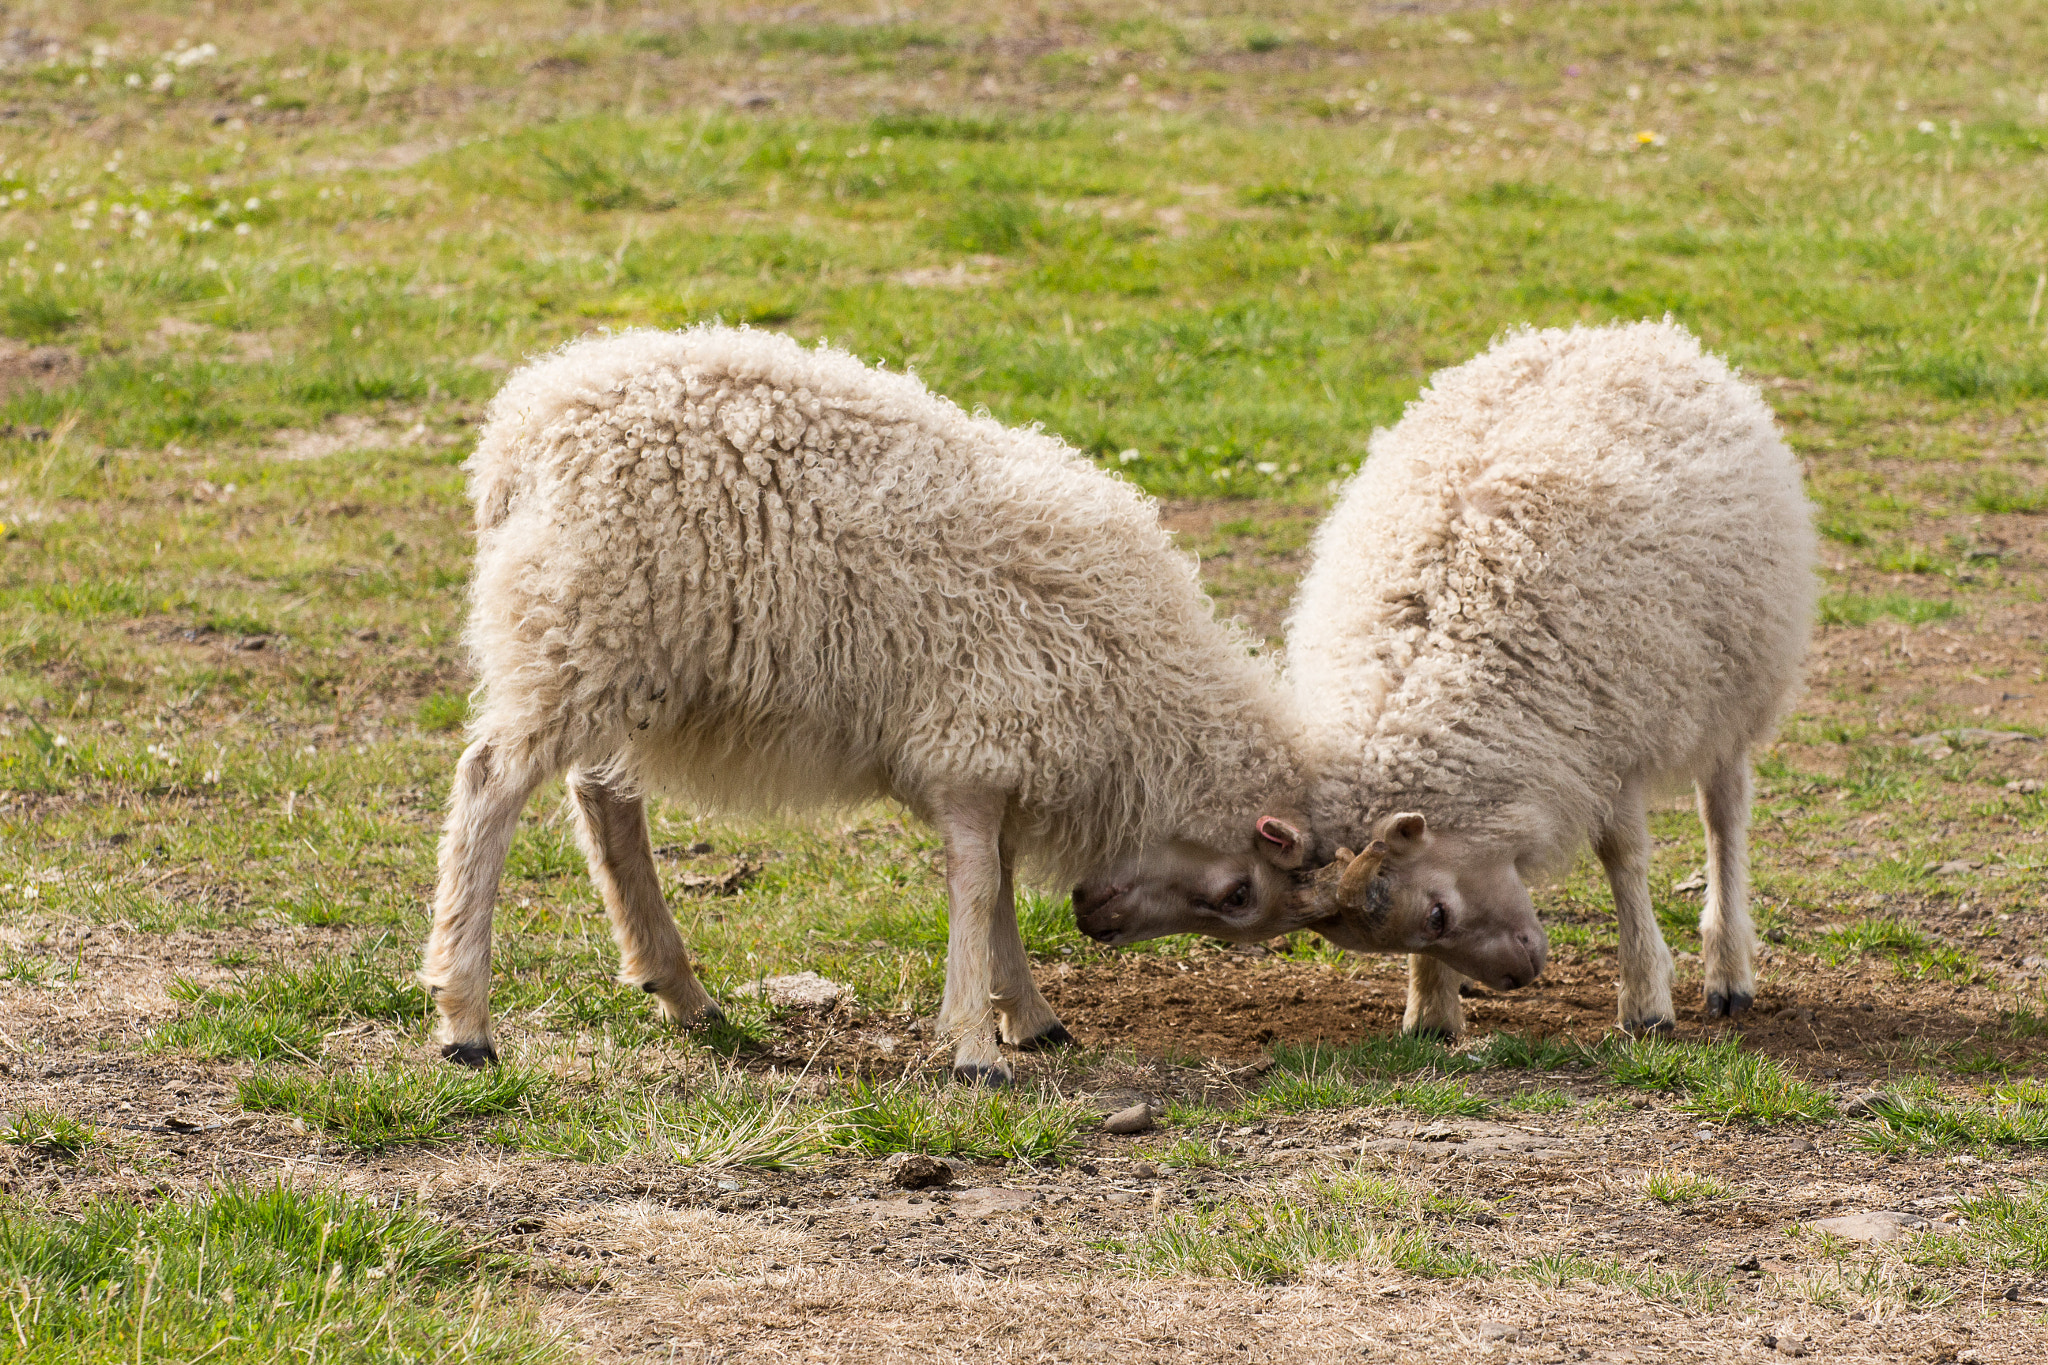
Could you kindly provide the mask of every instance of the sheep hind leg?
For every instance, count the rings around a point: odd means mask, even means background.
[[[1731,1018],[1749,1008],[1754,998],[1754,931],[1748,910],[1748,860],[1747,837],[1751,796],[1751,774],[1746,756],[1725,765],[1699,785],[1699,807],[1707,841],[1707,891],[1700,921],[1706,1018]]]
[[[692,970],[676,921],[664,901],[652,855],[642,798],[624,795],[586,771],[572,772],[569,784],[579,842],[605,906],[621,956],[620,981],[652,995],[663,1018],[685,1026],[719,1021],[723,1016]]]
[[[1031,973],[1029,960],[1017,923],[1011,861],[1008,848],[1003,849],[1001,883],[995,899],[990,929],[994,984],[992,999],[999,1023],[1001,1041],[1028,1051],[1038,1051],[1074,1045],[1074,1039],[1045,999]]]
[[[1464,1025],[1459,989],[1466,979],[1461,973],[1432,957],[1424,955],[1410,955],[1409,993],[1402,1026],[1403,1033],[1451,1041],[1462,1033]]]
[[[1633,1035],[1673,1030],[1675,1017],[1671,1000],[1672,958],[1656,920],[1650,897],[1648,878],[1650,847],[1644,784],[1636,778],[1625,782],[1607,825],[1596,840],[1596,850],[1606,872],[1616,907],[1621,975],[1618,1011],[1619,1027]]]
[[[954,1042],[953,1075],[958,1081],[1009,1084],[1012,1070],[1000,1051],[1000,1027],[995,1004],[997,927],[1001,921],[1001,893],[1006,884],[1001,847],[1001,822],[1007,802],[1000,794],[951,794],[935,803],[934,823],[944,839],[949,913],[949,940],[945,988],[938,1021],[939,1035]],[[1010,912],[1010,936],[1016,936],[1013,907]]]
[[[491,1029],[489,1004],[493,907],[504,864],[522,810],[532,791],[553,774],[545,766],[509,760],[504,747],[485,737],[471,744],[458,763],[438,858],[439,867],[432,926],[419,978],[435,1002],[440,1021],[436,1033],[445,1058],[466,1066],[485,1066],[498,1060]]]

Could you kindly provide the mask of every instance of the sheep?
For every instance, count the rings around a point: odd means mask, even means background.
[[[536,788],[565,772],[577,831],[621,953],[621,982],[641,986],[669,1020],[688,1025],[717,1015],[663,899],[649,845],[644,798],[666,792],[720,812],[806,811],[892,797],[935,827],[944,840],[950,935],[939,1031],[955,1043],[954,1075],[1000,1083],[1012,1075],[1000,1043],[1033,1049],[1072,1041],[1033,980],[1014,914],[1013,872],[1068,880],[1147,848],[1196,848],[1229,871],[1213,898],[1243,906],[1284,901],[1307,846],[1277,795],[1304,789],[1298,726],[1270,661],[1211,610],[1189,557],[1174,548],[1148,497],[1050,436],[965,413],[909,376],[867,368],[846,352],[743,329],[706,326],[679,332],[638,331],[574,343],[514,375],[490,406],[469,469],[477,542],[466,642],[480,690],[446,814],[431,932],[420,975],[436,1002],[443,1055],[464,1065],[496,1062],[489,1009],[491,910],[518,815]]]
[[[1632,1033],[1673,1028],[1672,960],[1651,909],[1646,803],[1664,783],[1692,779],[1707,840],[1707,887],[1701,922],[1705,1017],[1732,1018],[1752,1004],[1755,988],[1746,867],[1752,748],[1769,733],[1799,684],[1817,588],[1815,535],[1798,468],[1759,393],[1670,321],[1513,333],[1471,362],[1439,373],[1393,429],[1376,434],[1366,461],[1318,532],[1288,625],[1285,667],[1308,725],[1316,787],[1302,802],[1315,840],[1370,841],[1355,867],[1313,883],[1314,925],[1341,947],[1384,943],[1383,917],[1425,925],[1445,943],[1533,917],[1524,881],[1591,838],[1608,878],[1619,920],[1619,1025]],[[1458,970],[1435,950],[1412,956],[1404,1029],[1453,1036],[1462,1029]]]

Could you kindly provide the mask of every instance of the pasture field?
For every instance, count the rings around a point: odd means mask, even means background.
[[[0,1360],[1596,1360],[2039,1361],[2048,1309],[2048,8],[1955,0],[1421,3],[720,4],[22,1],[0,14],[0,1316]],[[1685,992],[1675,1038],[1615,1036],[1612,914],[1590,863],[1541,891],[1555,966],[1534,988],[1467,1001],[1474,1033],[1455,1048],[1397,1038],[1403,965],[1343,958],[1306,937],[1239,951],[1187,940],[1109,954],[1075,935],[1063,896],[1026,899],[1027,941],[1079,1049],[1025,1059],[1010,1091],[951,1088],[931,1034],[945,939],[935,840],[884,807],[788,826],[657,810],[662,877],[727,1028],[675,1036],[611,978],[612,947],[554,791],[535,802],[510,860],[499,916],[500,1069],[462,1073],[437,1060],[412,977],[468,685],[459,645],[468,542],[460,465],[485,400],[520,359],[589,330],[725,318],[840,343],[1011,421],[1043,423],[1158,495],[1224,609],[1276,638],[1315,516],[1425,377],[1511,327],[1673,314],[1745,368],[1781,413],[1823,517],[1827,583],[1809,690],[1760,765],[1754,863],[1765,952],[1757,1011],[1734,1028],[1705,1028],[1696,999],[1701,833],[1683,798],[1659,809],[1654,888]],[[827,1007],[779,1006],[751,985],[811,969],[840,987]],[[951,1189],[897,1190],[887,1161],[908,1151],[951,1161]],[[1110,1137],[1099,1118],[1144,1099],[1159,1113],[1149,1133]],[[1889,1241],[1823,1219],[1887,1212]]]

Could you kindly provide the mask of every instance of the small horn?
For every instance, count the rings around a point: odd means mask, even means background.
[[[1338,898],[1341,904],[1355,908],[1362,907],[1369,886],[1390,851],[1384,840],[1374,839],[1363,852],[1351,858],[1341,877],[1338,888]],[[1339,858],[1348,856],[1345,851],[1340,850]]]

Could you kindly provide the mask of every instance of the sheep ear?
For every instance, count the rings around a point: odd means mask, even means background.
[[[1427,838],[1427,824],[1424,816],[1413,811],[1387,816],[1378,823],[1375,832],[1376,838],[1385,842],[1390,853],[1399,856],[1411,852]]]
[[[1255,823],[1261,853],[1267,860],[1283,870],[1293,870],[1300,867],[1307,855],[1307,838],[1298,827],[1278,817],[1262,815]]]
[[[1376,838],[1363,852],[1353,856],[1346,850],[1339,850],[1339,860],[1348,860],[1338,886],[1338,898],[1341,904],[1351,908],[1364,908],[1369,887],[1389,852],[1388,844]]]

